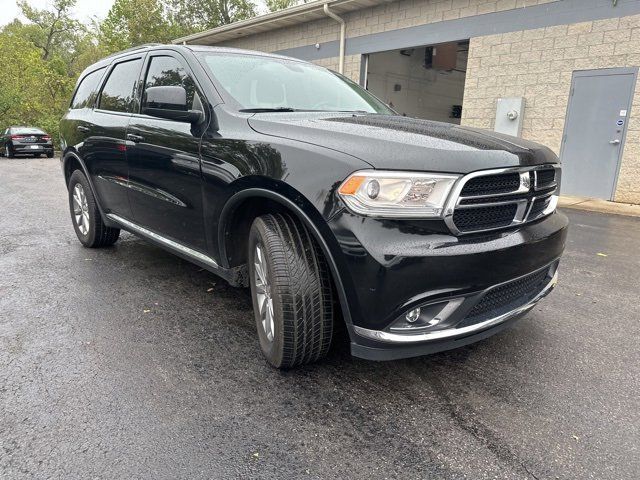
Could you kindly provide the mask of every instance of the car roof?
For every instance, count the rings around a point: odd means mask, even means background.
[[[182,49],[189,50],[193,52],[204,52],[221,53],[240,54],[272,58],[284,59],[304,63],[309,63],[302,60],[291,57],[276,54],[250,50],[227,47],[220,47],[200,45],[186,45],[164,44],[157,44],[155,43],[142,45],[114,53],[102,59],[86,68],[80,76],[82,78],[91,72],[110,65],[116,59],[135,53],[140,53],[162,49],[180,50]]]
[[[295,58],[277,54],[252,50],[227,47],[220,47],[200,45],[184,45],[183,47],[195,52],[229,53],[234,54],[240,54],[272,58],[284,59],[307,63],[306,61]]]

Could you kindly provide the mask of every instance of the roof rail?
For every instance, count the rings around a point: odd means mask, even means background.
[[[164,45],[160,43],[147,43],[141,45],[135,46],[121,51],[115,52],[104,58],[105,59],[107,59],[121,55],[152,47]]]

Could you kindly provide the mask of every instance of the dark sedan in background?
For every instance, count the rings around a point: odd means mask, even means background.
[[[39,128],[17,126],[6,128],[0,137],[0,154],[8,158],[12,158],[17,155],[31,155],[37,157],[45,153],[51,159],[54,155],[54,149],[51,136]]]

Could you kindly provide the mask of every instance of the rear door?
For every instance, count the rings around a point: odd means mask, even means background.
[[[203,205],[199,149],[203,130],[188,123],[136,114],[131,119],[127,133],[127,156],[129,164],[130,200],[134,221],[142,226],[192,248],[206,252],[206,245],[203,221]],[[168,50],[151,52],[145,61],[142,100],[144,105],[146,88],[157,86],[180,86],[186,88],[189,107],[203,110],[200,103],[204,97],[194,81],[194,76],[184,59],[177,53]]]
[[[138,109],[139,83],[144,56],[132,56],[117,60],[111,66],[98,96],[97,105],[81,125],[87,130],[82,132],[86,138],[81,148],[82,156],[93,179],[103,210],[107,213],[114,213],[126,218],[132,218],[131,211],[128,200],[128,168],[126,154],[126,132],[132,113]]]
[[[93,111],[101,83],[107,71],[107,67],[102,67],[86,74],[80,81],[75,91],[68,110],[60,124],[60,134],[63,151],[69,148],[76,151],[83,159],[91,153],[87,149],[87,141],[93,126]]]

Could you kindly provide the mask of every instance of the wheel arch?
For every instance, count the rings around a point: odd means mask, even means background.
[[[264,213],[283,212],[291,214],[298,218],[309,231],[320,247],[329,267],[344,319],[348,326],[352,324],[349,306],[344,284],[339,272],[338,266],[330,245],[331,233],[325,221],[317,210],[300,194],[296,195],[295,201],[284,194],[260,187],[251,187],[240,191],[231,196],[221,211],[217,235],[220,259],[224,268],[231,268],[242,262],[242,256],[238,257],[238,252],[242,251],[244,244],[238,242],[237,238],[242,238],[243,233],[247,233],[254,218]],[[324,228],[318,226],[324,223]]]
[[[111,223],[105,215],[101,205],[100,200],[86,165],[79,155],[72,151],[67,151],[62,158],[62,167],[65,179],[66,186],[68,187],[70,178],[74,170],[78,169],[82,170],[87,180],[99,211],[103,222],[108,226],[116,226]]]

